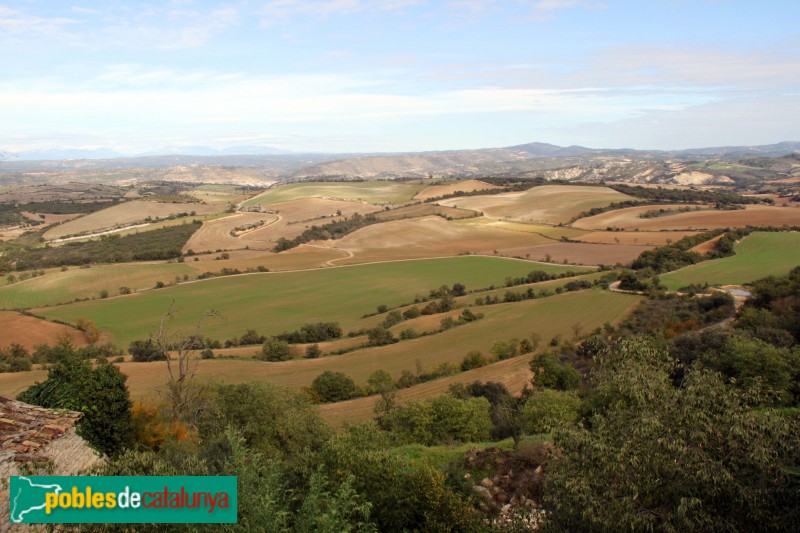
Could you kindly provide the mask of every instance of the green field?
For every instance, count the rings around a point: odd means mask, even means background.
[[[354,327],[361,315],[373,311],[381,304],[392,306],[412,301],[416,295],[427,295],[430,290],[445,284],[461,283],[472,289],[502,284],[507,276],[522,276],[534,270],[561,272],[579,268],[489,257],[464,256],[453,258],[392,262],[297,272],[265,273],[214,279],[151,291],[132,296],[78,303],[40,310],[42,315],[74,323],[79,316],[92,320],[103,330],[111,333],[115,341],[125,346],[132,339],[146,337],[173,302],[177,316],[174,324],[185,331],[192,330],[204,310],[214,309],[222,318],[210,320],[203,327],[203,334],[223,340],[251,328],[262,334],[274,334],[296,328],[305,323],[321,321],[339,321],[344,328]]]
[[[284,185],[267,191],[243,203],[243,207],[251,205],[267,205],[301,198],[314,197],[325,197],[346,200],[356,200],[379,204],[398,204],[410,201],[415,194],[427,186],[416,183],[388,181],[373,181],[371,182],[307,182]]]
[[[741,285],[769,275],[785,275],[794,267],[800,265],[800,233],[792,232],[755,232],[745,238],[735,246],[736,255],[721,259],[703,262],[660,276],[661,281],[672,291],[691,284],[728,285]]]
[[[625,317],[641,301],[641,297],[595,289],[569,293],[549,298],[482,307],[478,308],[485,318],[438,334],[385,346],[362,349],[344,355],[270,363],[257,360],[207,360],[200,363],[198,376],[202,379],[217,379],[224,382],[233,383],[257,380],[271,381],[295,389],[310,385],[314,378],[326,370],[340,371],[352,376],[357,383],[364,384],[369,374],[378,369],[388,370],[396,379],[404,369],[415,373],[418,364],[427,372],[444,363],[458,364],[469,350],[479,350],[487,355],[493,341],[530,337],[534,332],[540,336],[543,348],[555,334],[567,339],[573,338],[575,325],[580,324],[581,334],[586,334],[608,321],[614,323]],[[149,363],[124,363],[119,366],[129,377],[128,385],[134,398],[153,397],[166,381],[166,369],[163,362]],[[0,394],[10,394],[42,378],[43,371],[0,375]],[[491,371],[492,365],[472,372],[479,374],[484,370]]]
[[[40,307],[73,301],[77,298],[98,298],[101,290],[107,290],[110,296],[116,296],[120,287],[125,286],[135,290],[153,287],[158,280],[166,284],[174,282],[175,276],[188,275],[192,278],[197,274],[190,266],[178,263],[161,263],[159,264],[137,264],[95,265],[90,268],[69,267],[66,271],[52,269],[42,276],[0,287],[0,309],[12,309]]]

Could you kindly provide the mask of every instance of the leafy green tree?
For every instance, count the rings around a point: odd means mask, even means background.
[[[335,372],[327,370],[314,379],[311,385],[312,388],[323,402],[336,402],[350,399],[357,395],[358,390],[352,378],[341,372]]]
[[[530,366],[535,375],[533,380],[533,384],[538,387],[560,390],[573,390],[580,386],[581,378],[579,373],[573,368],[561,362],[555,354],[549,353],[545,353],[537,356],[531,360]]]
[[[413,401],[389,411],[383,419],[383,424],[391,430],[402,442],[423,444],[429,446],[457,441],[465,442],[487,440],[492,427],[489,401],[484,398],[459,399],[448,392],[437,397],[421,401]]]
[[[385,370],[379,369],[370,374],[367,380],[367,389],[370,394],[379,394],[395,390],[395,384],[390,374]]]
[[[588,427],[559,428],[554,431],[554,442],[560,453],[549,465],[545,503],[550,531],[779,531],[800,521],[800,509],[796,504],[800,450],[800,426],[768,409],[753,409],[765,400],[759,394],[728,386],[721,375],[692,365],[677,388],[671,378],[675,363],[665,351],[638,339],[623,341],[612,356],[603,362]]]
[[[522,409],[522,414],[525,431],[529,434],[548,433],[556,428],[569,426],[577,421],[580,413],[581,401],[574,391],[565,391],[545,389],[533,393],[527,400]]]
[[[319,358],[323,354],[318,344],[313,344],[306,347],[305,357],[309,359]]]
[[[138,362],[149,362],[153,361],[166,360],[167,354],[161,350],[157,343],[150,339],[145,340],[134,340],[129,343],[128,351],[133,357],[133,361]]]
[[[271,361],[275,362],[280,361],[286,361],[292,359],[292,350],[288,342],[280,340],[275,337],[271,337],[265,341],[262,347],[262,360]]]
[[[398,341],[394,337],[391,331],[382,326],[378,326],[367,331],[368,339],[368,346],[381,346],[391,344]]]
[[[131,414],[132,403],[130,399],[126,382],[127,377],[115,366],[109,363],[102,363],[93,368],[89,362],[75,354],[69,345],[60,346],[60,352],[58,360],[49,371],[47,380],[32,386],[18,397],[21,401],[50,408],[60,408],[80,411],[84,415],[78,424],[78,433],[94,448],[113,457],[133,443],[133,428]]]

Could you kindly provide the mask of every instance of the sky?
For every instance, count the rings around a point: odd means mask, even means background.
[[[529,0],[248,0],[221,2],[180,0],[144,1],[0,1],[0,150],[8,152],[72,148],[109,148],[129,154],[189,147],[269,146],[297,152],[392,152],[497,147],[536,142],[604,148],[669,149],[800,141],[800,3],[796,0]]]

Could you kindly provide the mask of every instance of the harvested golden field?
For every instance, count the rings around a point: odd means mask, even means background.
[[[557,226],[496,220],[483,216],[462,220],[460,224],[481,226],[510,231],[515,231],[527,233],[537,233],[550,239],[559,240],[563,237],[573,239],[585,235],[589,231],[576,229],[566,226]]]
[[[538,234],[507,231],[478,226],[465,225],[449,222],[439,217],[429,217],[394,221],[368,226],[337,240],[320,242],[316,244],[350,252],[354,257],[344,259],[336,264],[352,264],[366,262],[416,258],[451,256],[467,253],[493,253],[494,249],[509,247],[529,246],[553,241]]]
[[[572,242],[553,242],[533,246],[510,248],[499,248],[498,251],[502,256],[519,257],[539,261],[569,264],[586,265],[613,265],[619,263],[625,265],[629,264],[645,250],[653,248],[653,246],[647,246],[615,244],[574,243]]]
[[[262,229],[279,220],[279,216],[265,213],[237,213],[210,221],[204,222],[201,228],[193,234],[181,250],[185,253],[190,250],[197,252],[215,251],[219,249],[226,250],[245,248],[248,244],[242,240],[243,234],[236,236],[230,235],[235,228],[252,224],[263,224],[257,229]]]
[[[800,225],[800,208],[754,205],[748,205],[744,210],[724,211],[700,211],[646,219],[639,218],[637,213],[631,214],[622,212],[637,208],[632,208],[604,213],[578,221],[574,226],[589,229],[604,229],[609,226],[627,229],[635,229],[656,231],[661,230],[706,230],[730,227],[743,227],[748,225],[761,226],[767,226]]]
[[[500,188],[500,187],[478,180],[464,180],[458,182],[432,186],[425,188],[414,196],[414,199],[425,200],[451,194],[458,192],[470,192],[484,190],[491,190]]]
[[[625,201],[633,198],[606,187],[548,185],[531,188],[527,191],[455,198],[444,200],[440,204],[476,210],[484,213],[488,218],[521,222],[552,224],[568,223],[582,212],[595,207],[604,207],[614,202]]]
[[[261,205],[271,207],[278,203],[304,198],[331,198],[343,200],[363,201],[375,204],[402,204],[411,200],[425,186],[417,182],[403,182],[391,180],[348,182],[306,182],[285,184],[266,191],[244,202],[242,206]]]
[[[15,239],[19,237],[26,232],[30,230],[30,228],[21,228],[17,227],[15,228],[7,229],[0,231],[0,241],[6,241]]]
[[[44,236],[46,240],[53,240],[73,235],[93,233],[144,222],[147,217],[156,218],[163,218],[180,213],[194,211],[198,214],[207,214],[217,212],[220,207],[210,204],[165,203],[138,200],[132,200],[84,216],[59,225],[47,231]]]
[[[526,354],[462,373],[428,382],[398,391],[395,397],[397,403],[401,405],[413,400],[420,400],[433,397],[448,391],[451,385],[460,383],[467,384],[477,381],[486,382],[497,382],[503,384],[513,396],[519,395],[525,387],[529,385],[534,375],[529,366],[529,362],[533,358],[533,354]],[[336,403],[320,405],[318,409],[324,420],[335,427],[340,427],[347,423],[356,423],[366,421],[374,418],[374,409],[379,396],[375,395]]]
[[[30,352],[38,344],[44,344],[55,345],[61,336],[68,335],[72,337],[75,346],[85,346],[86,342],[82,332],[71,327],[12,312],[0,311],[0,348],[4,348],[13,343],[20,344]]]
[[[421,203],[403,207],[387,211],[376,212],[375,216],[382,220],[397,220],[405,218],[410,218],[434,215],[440,216],[451,219],[467,219],[476,217],[478,213],[472,210],[449,207],[428,203]]]
[[[582,242],[600,244],[616,244],[646,246],[662,246],[679,240],[687,236],[695,235],[700,232],[692,231],[653,231],[649,232],[629,231],[624,232],[620,231],[609,232],[607,231],[595,231],[586,233],[573,239]]]

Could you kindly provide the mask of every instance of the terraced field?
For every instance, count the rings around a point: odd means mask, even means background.
[[[491,219],[554,225],[568,223],[582,212],[595,207],[604,207],[614,202],[625,201],[633,198],[606,187],[596,187],[548,185],[533,188],[522,192],[517,192],[454,198],[441,201],[441,205],[456,206],[482,212]]]
[[[39,310],[44,316],[74,323],[80,316],[94,321],[101,330],[110,332],[115,342],[125,346],[130,340],[146,337],[173,302],[177,316],[174,326],[185,331],[192,330],[205,309],[215,309],[223,318],[208,321],[204,328],[204,335],[223,340],[251,328],[262,334],[275,334],[296,328],[305,323],[321,321],[339,321],[345,329],[356,325],[362,314],[373,311],[379,305],[400,305],[444,284],[462,283],[471,289],[501,284],[507,276],[522,276],[533,270],[559,272],[569,269],[563,266],[533,264],[529,262],[499,258],[466,256],[454,258],[396,262],[297,272],[267,273],[212,279],[123,297],[77,303]]]
[[[276,203],[303,198],[314,197],[361,201],[377,204],[401,204],[409,201],[420,191],[425,188],[424,184],[392,181],[372,181],[370,182],[307,182],[284,185],[271,189],[243,203],[243,207],[255,205],[269,206]]]
[[[736,255],[720,259],[703,262],[660,276],[661,282],[673,291],[691,284],[730,285],[741,285],[771,275],[785,275],[793,268],[800,265],[800,233],[794,232],[773,233],[757,232],[746,237],[735,246]]]
[[[96,265],[89,268],[70,267],[67,271],[51,270],[42,276],[0,287],[0,309],[12,309],[40,307],[69,302],[79,298],[99,298],[100,291],[107,290],[111,296],[119,295],[119,288],[124,286],[134,291],[153,287],[158,280],[167,283],[174,282],[176,275],[182,279],[184,274],[194,277],[196,272],[186,264],[174,263],[162,263],[160,264],[130,264]]]

